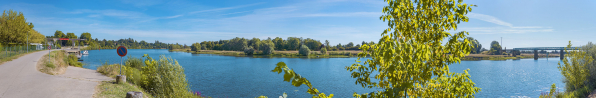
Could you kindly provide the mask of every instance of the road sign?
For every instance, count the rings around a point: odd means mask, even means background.
[[[49,44],[48,46],[48,50],[52,49],[51,48]]]
[[[122,46],[119,46],[117,49],[117,51],[118,55],[122,57],[126,56],[127,52],[127,51],[126,47]]]

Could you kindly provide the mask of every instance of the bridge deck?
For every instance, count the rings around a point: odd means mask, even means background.
[[[513,50],[568,50],[579,49],[582,47],[569,47],[571,48],[563,47],[527,47],[525,48],[513,48]]]

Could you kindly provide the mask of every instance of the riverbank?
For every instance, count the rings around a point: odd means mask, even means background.
[[[534,54],[524,54],[518,55],[515,57],[508,55],[496,55],[478,54],[470,54],[465,57],[461,59],[464,60],[468,61],[483,60],[510,60],[521,59],[530,58],[534,58]],[[555,57],[559,57],[559,54],[549,54],[548,56],[545,54],[540,54],[539,53],[538,58],[546,58]]]
[[[274,51],[272,54],[268,55],[262,54],[262,52],[255,52],[255,54],[251,55],[247,55],[242,51],[232,51],[212,50],[204,50],[192,51],[189,49],[174,49],[168,51],[173,52],[184,52],[196,54],[213,54],[229,56],[243,57],[247,57],[268,58],[274,57],[291,58],[339,58],[356,57],[358,53],[362,52],[358,50],[354,50],[334,51],[329,51],[328,50],[326,54],[323,54],[319,51],[311,51],[310,55],[308,56],[304,56],[299,54],[298,51]]]

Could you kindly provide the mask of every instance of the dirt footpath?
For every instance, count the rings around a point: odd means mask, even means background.
[[[88,98],[92,97],[95,91],[95,87],[100,83],[97,81],[107,81],[112,80],[111,78],[104,76],[94,70],[74,67],[69,66],[64,74],[55,76],[39,72],[36,68],[37,61],[44,55],[48,54],[48,51],[40,51],[38,52],[32,53],[13,60],[0,65],[0,97],[3,98]]]

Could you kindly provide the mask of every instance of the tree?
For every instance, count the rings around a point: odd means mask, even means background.
[[[330,42],[327,40],[325,40],[325,44],[326,48],[329,48],[330,46]]]
[[[391,0],[385,0],[390,5],[383,7],[383,13],[386,13],[379,18],[388,24],[389,28],[383,31],[381,39],[377,44],[363,45],[359,48],[363,51],[358,54],[358,58],[357,62],[350,66],[345,67],[350,72],[353,78],[357,78],[356,83],[365,88],[379,88],[383,90],[365,94],[354,94],[354,97],[365,97],[382,98],[387,97],[392,98],[408,96],[414,98],[422,98],[433,97],[437,98],[448,97],[473,97],[475,93],[481,90],[469,79],[468,70],[464,70],[464,73],[455,73],[449,72],[449,64],[460,62],[460,58],[469,54],[472,48],[472,43],[464,39],[468,33],[463,31],[453,34],[445,31],[455,30],[460,22],[467,22],[469,18],[465,15],[471,11],[471,5],[462,3],[462,0],[401,0],[397,1]],[[370,57],[363,62],[359,59]],[[446,43],[442,43],[445,38],[449,38]],[[463,39],[463,41],[457,41]]]
[[[471,51],[472,54],[479,54],[481,52],[482,46],[479,42],[480,41],[478,41],[472,37],[467,37],[466,39],[471,42],[473,47]]]
[[[327,54],[327,49],[325,48],[323,48],[319,51],[323,54]]]
[[[566,49],[570,49],[572,45],[570,40],[569,43],[566,48],[565,50],[566,56],[567,57],[562,60],[563,64],[562,65],[560,60],[558,64],[560,66],[556,67],[561,71],[561,73],[564,77],[564,81],[566,85],[566,89],[567,91],[571,91],[582,88],[590,75],[589,71],[587,67],[594,61],[592,57],[588,55],[585,51],[582,51],[576,48],[577,49],[573,49],[570,51]]]
[[[81,34],[79,39],[85,39],[83,42],[83,44],[88,44],[93,40],[90,33],[86,32],[85,32]]]
[[[296,49],[300,48],[301,42],[299,38],[293,37],[288,37],[286,45],[287,45],[287,48],[285,49],[290,50],[298,50]]]
[[[191,46],[191,51],[196,51],[201,50],[201,46],[202,47],[200,43],[196,42],[198,43],[193,43]]]
[[[492,40],[491,45],[489,52],[490,53],[494,55],[499,55],[503,52],[501,52],[501,47],[499,43],[500,42],[494,41],[493,42]]]
[[[275,50],[280,50],[284,49],[285,45],[284,47],[285,43],[284,40],[282,38],[278,37],[277,36],[274,40],[273,38],[273,42],[275,45]]]
[[[74,33],[70,33],[70,32],[66,34],[66,38],[73,39],[77,39],[77,37]],[[72,45],[73,41],[69,40],[67,41],[67,45]],[[76,46],[76,45],[75,44],[75,46]]]
[[[3,13],[0,17],[0,43],[4,43],[9,44],[7,43],[21,44],[25,44],[27,39],[27,33],[33,28],[33,24],[29,22],[26,21],[25,17],[22,12],[19,12],[11,10],[7,11],[5,9]]]
[[[264,54],[268,55],[273,53],[274,51],[275,45],[272,41],[267,40],[260,42],[261,46],[260,44],[261,49],[260,49],[263,53]]]
[[[346,46],[347,47],[354,47],[354,46],[353,42],[349,42]]]
[[[246,55],[250,55],[254,54],[254,50],[255,51],[253,47],[251,46],[247,47],[244,48],[244,52]]]
[[[299,54],[302,55],[308,56],[310,54],[310,50],[306,45],[303,45],[300,47]]]

